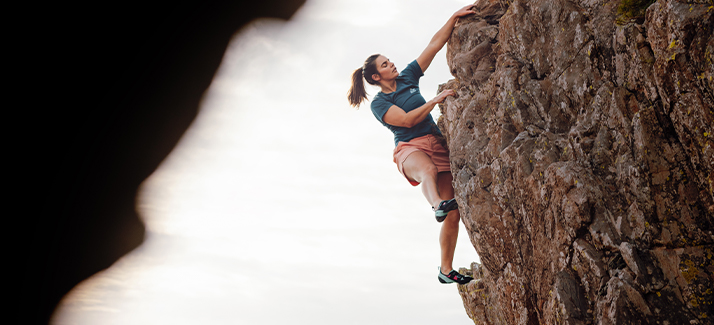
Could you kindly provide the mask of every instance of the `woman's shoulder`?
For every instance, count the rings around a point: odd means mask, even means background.
[[[421,68],[416,58],[413,60],[406,66],[415,69],[419,69],[417,70],[421,71]]]
[[[421,68],[416,59],[412,61],[401,71],[400,76],[402,79],[411,80],[418,80],[422,75],[423,77],[423,72]]]
[[[412,70],[418,74],[423,74],[421,67],[416,59],[415,59],[406,65],[405,70],[409,69]]]
[[[370,104],[373,108],[376,106],[380,105],[384,102],[389,100],[389,94],[386,94],[381,91],[378,92],[378,93],[374,95],[372,99]]]

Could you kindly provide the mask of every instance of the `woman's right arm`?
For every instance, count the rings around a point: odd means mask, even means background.
[[[433,60],[435,56],[444,46],[450,37],[458,18],[474,13],[476,12],[472,9],[476,4],[472,4],[462,8],[452,15],[446,23],[433,37],[426,48],[417,59],[417,61],[423,72],[425,72]]]
[[[383,117],[383,121],[386,123],[394,126],[411,128],[422,121],[429,115],[431,111],[437,104],[442,102],[448,96],[454,95],[454,90],[448,89],[443,91],[434,98],[423,105],[409,112],[406,112],[401,108],[393,104],[387,111]]]

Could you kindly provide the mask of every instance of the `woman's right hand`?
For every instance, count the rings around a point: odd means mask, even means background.
[[[457,18],[465,16],[470,14],[474,14],[476,13],[474,9],[473,9],[476,5],[476,3],[470,5],[468,5],[460,9],[452,15]]]
[[[447,96],[455,96],[455,92],[451,89],[447,89],[438,94],[433,100],[434,102],[438,104],[443,102]]]

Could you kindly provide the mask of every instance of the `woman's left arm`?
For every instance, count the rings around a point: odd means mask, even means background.
[[[458,19],[460,17],[475,13],[472,9],[474,6],[473,4],[464,7],[452,15],[443,27],[435,34],[426,48],[417,59],[417,62],[424,73],[431,63],[437,52],[441,50],[450,37],[454,26]]]

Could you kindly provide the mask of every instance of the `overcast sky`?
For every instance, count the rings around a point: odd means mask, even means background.
[[[392,161],[393,137],[371,114],[368,104],[357,110],[348,106],[346,98],[351,73],[372,53],[388,55],[400,71],[417,56],[452,13],[470,2],[439,0],[309,0],[291,21],[257,20],[237,32],[202,103],[200,113],[175,150],[140,188],[136,205],[147,227],[146,243],[107,269],[82,283],[65,298],[54,318],[54,325],[77,324],[449,324],[474,324],[467,316],[455,285],[441,285],[437,279],[439,226],[419,188],[409,186]],[[437,85],[451,79],[446,65],[444,48],[421,80],[421,91],[427,100],[436,95]],[[454,266],[466,266],[479,259],[462,226]],[[379,90],[371,88],[370,97]]]

